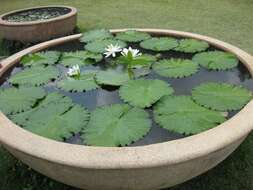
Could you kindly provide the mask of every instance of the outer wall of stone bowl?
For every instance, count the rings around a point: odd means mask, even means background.
[[[77,22],[77,9],[73,7],[63,6],[52,6],[55,7],[61,7],[70,9],[69,13],[62,15],[58,17],[44,20],[25,22],[10,22],[4,19],[8,15],[18,12],[26,10],[38,9],[43,8],[51,8],[49,7],[35,7],[27,9],[18,10],[7,13],[0,16],[0,33],[2,37],[8,40],[19,41],[25,43],[33,43],[40,42],[67,35],[72,34]]]

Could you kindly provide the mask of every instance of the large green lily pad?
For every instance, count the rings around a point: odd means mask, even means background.
[[[218,51],[211,51],[209,52],[204,52],[197,54],[193,57],[193,61],[208,69],[213,70],[226,70],[231,69],[237,66],[239,62],[235,55],[234,55],[230,53]]]
[[[153,80],[149,79],[139,79],[135,80],[131,80],[126,83],[122,86],[121,87],[119,93],[120,97],[126,102],[134,106],[140,107],[142,108],[149,107],[156,102],[162,97],[165,95],[169,95],[173,93],[174,91],[170,86],[170,85],[163,81],[156,79]]]
[[[190,76],[195,73],[199,70],[199,65],[194,62],[190,60],[184,59],[164,59],[154,64],[153,67],[154,71],[158,74],[165,77],[177,78],[181,78],[185,77]]]
[[[248,102],[249,102],[252,97],[252,92],[251,92],[243,87],[239,86],[237,86],[225,83],[218,83],[208,82],[210,83],[205,83],[198,86],[193,89],[192,92],[193,99],[199,104],[205,106],[205,107],[215,109],[213,110],[226,111],[237,110],[241,108]]]
[[[142,48],[155,51],[167,51],[172,49],[178,46],[178,41],[176,39],[168,37],[155,37],[151,38],[141,42],[140,45]]]
[[[60,75],[59,71],[56,67],[52,66],[46,66],[48,67],[40,66],[35,66],[31,68],[26,68],[26,69],[12,76],[8,81],[13,84],[24,85],[32,85],[37,86],[45,84],[56,78]]]
[[[151,38],[151,37],[148,33],[136,31],[134,30],[127,30],[129,31],[121,32],[116,34],[116,38],[123,41],[130,42],[138,42]]]
[[[119,40],[113,39],[105,39],[103,40],[99,40],[91,42],[86,45],[85,44],[85,49],[91,52],[98,53],[103,53],[107,50],[105,50],[107,46],[112,44],[113,45],[115,46],[116,45],[120,46],[122,48],[126,47],[127,44],[124,42]]]
[[[83,137],[86,144],[96,146],[123,146],[128,145],[140,139],[148,133],[151,127],[151,121],[149,118],[149,114],[143,110],[138,108],[132,108],[125,104],[116,104],[114,105],[101,107],[96,109],[95,111],[91,113],[91,117],[87,127],[83,130],[84,134]]]
[[[154,116],[155,120],[161,127],[171,131],[183,134],[196,134],[212,128],[225,121],[224,115],[220,112],[213,111],[206,108],[202,107],[195,103],[193,101],[190,96],[166,96],[160,100],[154,109]]]

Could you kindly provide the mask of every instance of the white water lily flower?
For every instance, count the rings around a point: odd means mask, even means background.
[[[106,58],[110,56],[114,57],[117,55],[115,54],[122,51],[121,47],[117,44],[115,45],[111,44],[109,45],[105,48],[106,52],[103,54],[107,55],[105,56]]]
[[[79,65],[75,65],[71,68],[69,68],[69,70],[67,72],[68,75],[71,76],[75,76],[80,75],[80,70]]]
[[[143,54],[141,53],[140,53],[138,49],[132,49],[130,46],[128,49],[126,48],[123,49],[121,53],[123,56],[127,56],[129,52],[132,54],[132,58],[133,57],[141,56]]]

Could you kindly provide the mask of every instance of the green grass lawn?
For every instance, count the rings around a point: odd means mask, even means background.
[[[233,44],[253,54],[253,0],[247,0],[185,0],[117,0],[45,0],[41,1],[35,0],[1,0],[0,5],[0,13],[15,9],[41,5],[52,5],[61,4],[74,6],[78,8],[78,25],[86,30],[94,28],[102,28],[143,27],[173,29],[194,32],[207,35],[218,38]],[[203,175],[171,189],[175,190],[253,190],[253,135],[250,135],[247,139],[229,158],[214,169]],[[0,149],[0,190],[29,190],[33,189],[44,190],[50,189],[55,190],[73,189],[46,178],[32,171],[12,158],[9,154]]]

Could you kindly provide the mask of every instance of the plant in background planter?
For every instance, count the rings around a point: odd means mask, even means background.
[[[14,41],[18,41],[24,43],[35,43],[67,35],[73,33],[76,26],[77,15],[77,11],[75,8],[66,6],[47,6],[45,7],[37,7],[19,10],[12,11],[7,13],[0,16],[0,33],[4,39]]]
[[[53,178],[81,188],[128,189],[136,189],[134,181],[139,181],[138,188],[140,189],[168,187],[191,178],[214,166],[228,155],[236,148],[252,129],[253,120],[246,123],[240,122],[251,113],[252,86],[253,80],[242,77],[253,72],[250,63],[253,59],[246,53],[223,42],[217,42],[210,38],[193,34],[174,31],[152,30],[124,30],[113,33],[104,29],[85,32],[82,36],[78,35],[52,41],[52,45],[67,40],[80,38],[80,43],[77,47],[73,46],[71,52],[61,51],[57,49],[24,55],[19,63],[1,85],[0,98],[0,107],[2,111],[12,122],[8,120],[2,115],[0,122],[3,126],[0,130],[0,141],[6,145],[7,149],[27,163],[35,155],[38,160],[31,163],[31,166]],[[13,144],[5,135],[11,130],[19,144]],[[40,150],[35,148],[31,150],[27,148],[30,143],[41,144]],[[63,175],[59,176],[56,170],[60,164],[65,166],[60,171]],[[106,179],[95,183],[91,182],[91,178]],[[14,122],[25,129],[13,128]],[[66,143],[47,140],[41,136]],[[6,59],[6,65],[12,64]],[[25,138],[33,140],[24,142]],[[62,153],[54,153],[60,149]],[[244,65],[250,68],[248,72]],[[19,155],[19,151],[26,152]],[[47,152],[46,156],[41,150]],[[6,68],[2,68],[3,74]]]

